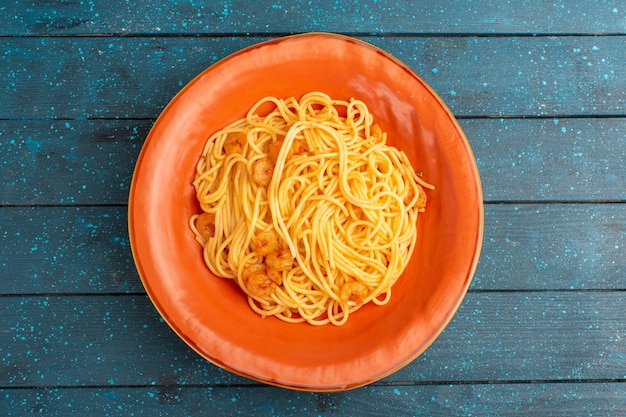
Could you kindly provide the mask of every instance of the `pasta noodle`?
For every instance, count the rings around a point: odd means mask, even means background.
[[[202,245],[204,259],[209,269],[217,276],[234,280],[247,296],[250,307],[261,316],[275,316],[287,322],[306,322],[316,325],[346,323],[350,314],[369,302],[382,305],[389,301],[392,287],[403,271],[415,248],[417,213],[424,211],[426,200],[425,188],[433,189],[414,170],[405,154],[386,143],[386,137],[362,101],[352,99],[348,101],[334,100],[322,92],[311,92],[298,99],[266,97],[258,101],[243,118],[223,128],[208,139],[198,163],[194,185],[202,213],[192,215],[189,222],[198,242]],[[266,116],[260,116],[260,108],[273,107]]]

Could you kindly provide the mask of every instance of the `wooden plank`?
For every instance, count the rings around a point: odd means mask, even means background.
[[[126,207],[45,207],[41,208],[0,208],[0,230],[2,234],[2,244],[0,248],[0,277],[0,294],[16,294],[111,293],[144,292],[133,262],[128,239]]]
[[[230,416],[242,414],[248,416],[317,417],[321,415],[362,416],[408,416],[425,415],[436,417],[458,415],[502,416],[539,415],[544,417],[571,415],[610,415],[615,417],[626,416],[626,383],[548,383],[544,384],[495,384],[370,386],[348,392],[332,393],[317,393],[297,392],[269,387],[200,387],[166,386],[117,388],[111,387],[71,389],[65,388],[54,389],[46,388],[28,390],[20,389],[0,390],[0,395],[4,398],[5,416],[21,416],[35,413],[58,416],[92,415],[123,416],[141,415],[164,416]]]
[[[626,301],[626,292],[584,292],[511,292],[469,293],[449,326],[428,350],[405,368],[383,380],[382,384],[466,383],[577,382],[622,382],[626,376],[626,324],[621,307]],[[182,342],[158,316],[146,296],[65,296],[25,297],[0,297],[5,326],[0,335],[0,354],[4,371],[0,376],[0,388],[32,387],[149,386],[153,384],[169,386],[197,384],[218,385],[247,384],[248,380],[223,371],[203,360]]]
[[[577,119],[464,119],[460,121],[473,149],[481,177],[485,202],[515,201],[520,202],[563,201],[585,202],[596,201],[626,201],[626,122],[626,118]],[[5,156],[0,162],[0,169],[4,174],[0,179],[0,205],[93,204],[126,204],[131,180],[138,154],[153,120],[125,120],[0,120],[0,152]]]
[[[0,109],[0,119],[51,119],[120,118],[155,118],[180,89],[196,75],[213,63],[231,53],[261,40],[257,38],[223,38],[159,39],[138,37],[128,38],[97,37],[93,38],[72,38],[38,37],[32,38],[10,38],[0,39],[4,65],[0,69],[0,78],[6,80],[3,100]]]
[[[626,259],[623,255],[626,247],[626,210],[623,204],[532,204],[528,205],[487,205],[485,213],[485,228],[482,253],[472,286],[475,290],[517,290],[626,289]]]
[[[523,201],[527,202],[558,201],[626,201],[626,119],[558,119],[515,119],[461,120],[460,123],[469,140],[477,160],[485,201]]]
[[[0,170],[4,173],[0,179],[0,205],[80,204],[126,204],[133,173],[140,149],[152,123],[148,120],[102,120],[98,121],[82,120],[2,120],[0,124],[0,151],[4,156],[0,162]]]
[[[0,375],[0,387],[70,386],[158,384],[167,385],[207,383],[216,384],[241,384],[249,381],[214,366],[199,356],[177,337],[159,316],[146,296],[97,296],[79,295],[75,296],[17,297],[0,297],[0,305],[4,313],[3,322],[5,327],[0,334],[0,356],[2,360],[3,371]]]
[[[417,1],[391,2],[361,1],[357,4],[334,1],[296,4],[285,0],[275,1],[270,5],[259,0],[249,1],[239,0],[201,3],[146,1],[131,6],[123,0],[92,0],[87,8],[82,4],[71,2],[54,3],[20,0],[3,5],[0,17],[0,35],[101,34],[216,34],[229,33],[246,34],[321,31],[363,33],[475,33],[498,34],[526,33],[537,34],[579,33],[624,33],[624,5],[618,0],[598,2],[560,0],[547,3],[536,0],[519,1],[509,4],[487,1],[466,2],[462,0],[447,1],[444,5],[434,1]]]
[[[626,290],[626,258],[622,256],[626,241],[626,211],[623,204],[541,204],[519,205],[486,205],[483,249],[471,290],[590,290]],[[0,275],[12,279],[0,279],[0,294],[91,294],[144,293],[132,259],[128,240],[126,206],[118,207],[17,207],[0,209],[0,231],[3,235],[0,250]]]
[[[564,115],[625,116],[626,78],[618,76],[626,65],[626,36],[569,36],[556,37],[362,37],[401,59],[428,82],[457,116],[468,117],[540,116],[559,117]],[[180,88],[212,63],[241,48],[265,40],[256,37],[234,38],[174,37],[157,38],[135,37],[53,37],[31,38],[12,37],[0,39],[4,65],[0,69],[0,78],[7,80],[2,91],[4,99],[0,108],[0,119],[44,118],[70,119],[93,118],[155,118]]]
[[[626,292],[496,292],[492,293],[469,293],[452,321],[433,346],[411,364],[389,378],[394,381],[469,381],[510,382],[523,381],[537,383],[544,381],[623,381],[626,374],[626,351],[624,344],[626,333],[626,324],[623,319],[623,310],[618,307],[626,301]]]

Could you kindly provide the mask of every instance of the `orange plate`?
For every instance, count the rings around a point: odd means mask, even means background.
[[[141,279],[152,302],[171,328],[196,352],[218,366],[257,381],[293,389],[316,391],[337,391],[365,385],[393,373],[420,355],[439,335],[457,310],[473,277],[481,247],[483,227],[482,194],[478,172],[469,143],[449,110],[433,90],[404,64],[378,48],[351,38],[332,34],[314,33],[276,39],[244,49],[209,67],[185,87],[162,112],[146,140],[136,166],[129,199],[129,227],[132,250]],[[437,187],[429,195],[427,211],[418,217],[418,246],[405,272],[394,287],[390,303],[382,307],[368,305],[351,315],[346,325],[317,327],[306,324],[288,324],[274,318],[262,318],[250,310],[245,297],[232,281],[215,277],[208,271],[188,224],[189,217],[199,210],[192,185],[196,164],[208,136],[243,115],[261,96],[296,97],[316,89],[338,99],[358,98],[364,101],[393,144],[406,152],[416,169],[424,171],[424,178]]]

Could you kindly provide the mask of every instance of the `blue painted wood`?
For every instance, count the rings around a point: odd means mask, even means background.
[[[286,33],[308,31],[327,31],[361,33],[434,33],[440,34],[459,33],[499,34],[528,33],[538,34],[581,33],[601,34],[624,33],[625,10],[621,1],[613,0],[592,2],[581,0],[544,2],[536,0],[506,2],[450,0],[443,3],[431,0],[422,1],[385,2],[372,0],[349,3],[336,0],[323,2],[294,2],[283,0],[268,3],[261,0],[236,0],[203,2],[185,1],[167,2],[151,0],[131,4],[122,0],[92,0],[84,4],[76,2],[33,2],[29,0],[20,0],[4,4],[0,20],[0,35],[91,34],[215,34]]]
[[[450,324],[428,350],[409,365],[379,383],[409,385],[428,383],[493,383],[570,381],[623,381],[626,376],[626,324],[621,306],[626,302],[626,291],[575,291],[567,292],[470,292]],[[0,387],[74,387],[133,386],[228,385],[250,383],[245,379],[221,370],[202,359],[181,341],[160,318],[146,296],[79,296],[0,297],[6,331],[1,333],[0,356],[4,371],[0,376]]]
[[[90,204],[126,204],[135,165],[143,142],[153,121],[143,120],[122,121],[56,120],[0,120],[0,151],[4,156],[0,162],[0,170],[4,173],[0,178],[0,205],[26,205],[59,204],[63,205]]]
[[[581,119],[464,119],[460,121],[473,149],[481,177],[485,202],[515,201],[520,202],[565,201],[583,202],[602,201],[626,201],[626,118]],[[0,178],[0,204],[7,205],[61,204],[65,205],[96,204],[126,204],[132,175],[140,148],[154,120],[0,120],[0,152],[5,156],[0,162],[0,170],[5,173]]]
[[[622,255],[626,244],[626,212],[622,204],[488,204],[485,211],[485,233],[482,255],[470,291],[496,290],[626,290],[626,258]],[[0,279],[0,294],[93,294],[144,293],[133,262],[128,241],[126,207],[47,207],[43,208],[21,207],[0,209],[0,228],[3,232],[0,247],[0,276],[8,279]]]
[[[626,290],[626,211],[623,204],[534,204],[512,205],[486,205],[485,218],[485,229],[482,254],[471,289],[479,290],[544,290],[605,289]]]
[[[0,227],[3,232],[0,249],[0,280],[0,294],[61,294],[144,293],[132,258],[128,236],[126,207],[97,207],[0,208]]]
[[[625,116],[626,78],[619,76],[626,65],[626,36],[569,36],[556,37],[362,37],[367,41],[397,56],[425,79],[459,117],[541,116],[558,118],[576,116]],[[0,53],[3,57],[0,79],[9,80],[0,91],[6,99],[0,109],[0,119],[155,118],[178,91],[197,74],[218,60],[242,48],[267,39],[253,37],[237,38],[171,37],[161,38],[139,37],[55,37],[13,38],[0,38]]]
[[[43,385],[47,386],[140,385],[171,385],[194,383],[229,384],[246,383],[247,380],[217,368],[201,358],[181,341],[161,319],[146,296],[65,296],[0,298],[3,310],[14,310],[3,320],[9,327],[10,334],[2,333],[1,356],[4,371],[0,377],[0,386],[10,387]]]
[[[433,415],[543,415],[626,415],[626,330],[623,318],[626,261],[622,255],[626,237],[625,105],[626,9],[620,0],[495,2],[478,0],[424,1],[303,2],[226,0],[213,2],[100,0],[48,2],[16,0],[0,4],[0,154],[0,237],[0,370],[0,415],[182,415]],[[358,390],[333,394],[300,393],[263,386],[218,369],[197,356],[160,320],[141,287],[130,256],[125,228],[128,185],[141,143],[159,112],[183,85],[209,65],[240,48],[274,36],[314,30],[333,31],[356,35],[398,56],[429,82],[458,116],[475,151],[487,201],[483,252],[471,290],[452,322],[432,347],[407,367],[376,384]]]
[[[626,118],[549,118],[545,119],[465,119],[460,121],[473,149],[479,170],[485,202],[511,201],[536,202],[557,201],[609,201],[626,202]]]
[[[3,415],[19,417],[37,413],[56,416],[99,415],[127,417],[132,415],[215,417],[242,415],[249,417],[281,416],[286,417],[353,416],[357,417],[420,416],[445,417],[453,416],[516,417],[522,415],[551,416],[626,416],[626,385],[618,383],[553,383],[523,384],[467,384],[371,386],[343,393],[317,393],[295,392],[277,388],[253,386],[235,387],[195,387],[171,386],[82,388],[78,389],[56,388],[0,390],[5,405],[0,405],[0,411],[6,411]]]
[[[218,60],[244,47],[258,42],[262,38],[167,38],[161,39],[138,37],[127,38],[113,37],[83,38],[27,37],[0,39],[0,51],[4,64],[0,69],[0,79],[8,80],[1,91],[5,98],[0,109],[0,118],[15,119],[67,119],[110,118],[134,119],[155,118],[179,90],[197,74]]]

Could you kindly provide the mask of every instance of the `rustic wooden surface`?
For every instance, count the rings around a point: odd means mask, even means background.
[[[324,2],[252,1],[143,1],[103,0],[46,2],[18,0],[0,4],[0,173],[0,415],[197,416],[451,416],[567,415],[626,416],[626,7],[622,1],[401,1]],[[130,254],[126,222],[127,199],[135,161],[152,123],[169,100],[201,70],[238,49],[270,38],[308,31],[330,31],[355,36],[387,50],[411,66],[441,95],[460,122],[475,152],[484,190],[485,232],[482,255],[470,291],[452,322],[430,349],[404,369],[372,385],[342,393],[306,393],[265,386],[221,370],[195,355],[160,319],[142,288]]]

